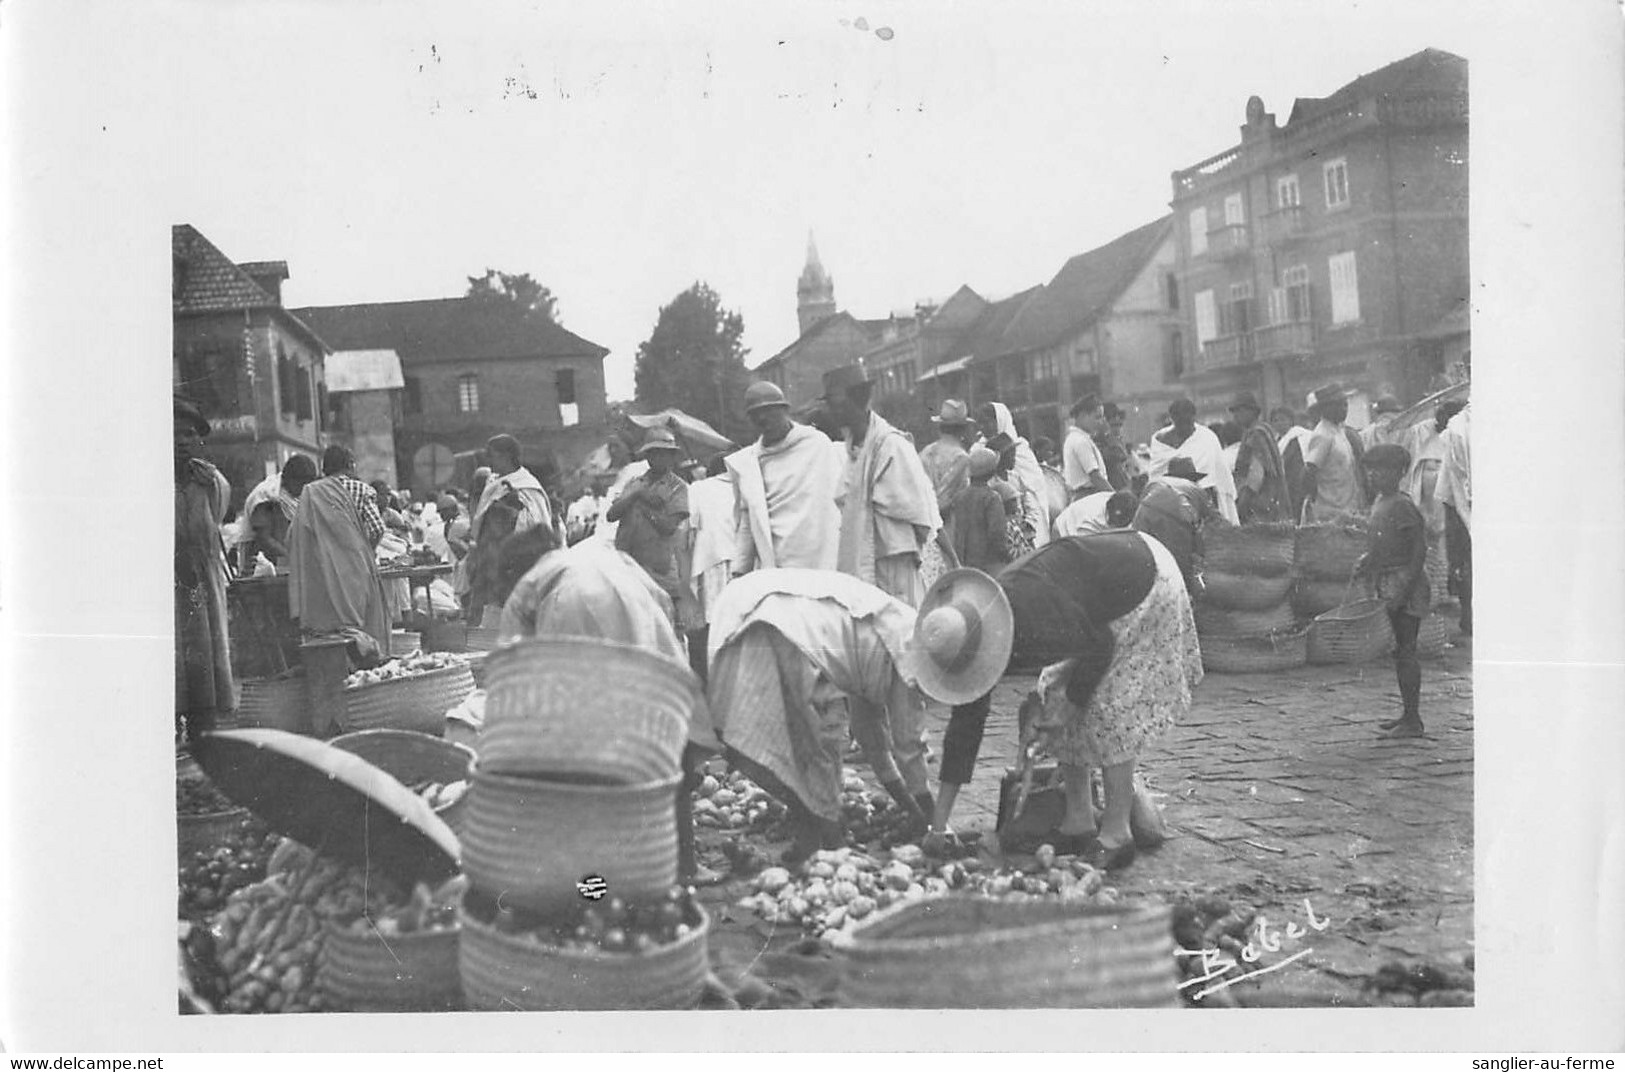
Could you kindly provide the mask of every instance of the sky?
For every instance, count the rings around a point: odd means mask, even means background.
[[[1493,19],[1465,20],[1448,5],[1421,3],[968,4],[806,0],[798,4],[614,5],[495,4],[471,18],[451,4],[154,5],[129,68],[167,110],[173,172],[164,186],[173,222],[190,222],[234,260],[287,260],[286,304],[297,306],[454,296],[487,267],[530,273],[556,294],[563,325],[611,350],[605,366],[611,399],[631,397],[633,357],[664,303],[700,279],[743,315],[748,366],[768,358],[796,338],[795,284],[813,233],[842,309],[866,318],[945,298],[963,283],[994,299],[1048,280],[1066,259],[1168,212],[1170,173],[1234,145],[1248,96],[1258,94],[1283,123],[1295,96],[1324,96],[1353,78],[1430,45],[1468,56]]]

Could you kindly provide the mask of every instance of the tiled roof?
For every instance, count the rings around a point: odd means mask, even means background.
[[[604,357],[608,350],[508,301],[472,299],[467,297],[321,307],[305,307],[293,311],[337,350],[394,349],[405,366],[442,359],[485,360],[537,357]]]
[[[242,262],[237,265],[247,274],[255,278],[270,276],[284,280],[289,277],[287,261],[277,260],[273,261]]]
[[[172,255],[175,263],[172,292],[173,310],[177,313],[215,312],[279,306],[274,298],[254,282],[247,272],[228,258],[191,225],[180,224],[172,226]]]
[[[1324,98],[1298,98],[1294,103],[1287,126],[1309,120],[1363,100],[1441,94],[1466,95],[1468,86],[1468,60],[1441,50],[1428,48],[1361,76]]]
[[[1096,321],[1129,286],[1168,235],[1172,216],[1164,216],[1097,248],[1070,258],[1051,282],[1022,307],[1006,328],[997,353],[1017,353],[1046,348]]]
[[[942,363],[961,357],[988,358],[1007,352],[1002,340],[1009,326],[1028,304],[1036,299],[1044,289],[1040,284],[992,304],[964,331],[942,357]]]

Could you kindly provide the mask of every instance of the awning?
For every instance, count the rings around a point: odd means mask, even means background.
[[[937,365],[923,373],[917,378],[916,382],[923,382],[963,371],[968,367],[973,355],[967,355],[960,358]]]

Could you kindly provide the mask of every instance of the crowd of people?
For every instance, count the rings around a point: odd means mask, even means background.
[[[1399,737],[1421,734],[1415,626],[1426,609],[1425,550],[1444,545],[1470,632],[1470,496],[1466,408],[1451,403],[1425,423],[1393,431],[1391,399],[1362,433],[1347,427],[1348,400],[1336,386],[1317,391],[1305,416],[1280,407],[1267,416],[1252,393],[1237,395],[1222,426],[1203,426],[1190,399],[1176,399],[1142,451],[1123,441],[1124,409],[1093,395],[1077,400],[1062,444],[1023,438],[1004,404],[944,401],[923,447],[872,409],[870,385],[854,367],[827,374],[822,399],[801,421],[773,383],[751,384],[744,405],[756,438],[741,448],[697,459],[669,429],[631,430],[610,445],[613,465],[564,505],[520,461],[520,445],[506,434],[492,438],[468,489],[445,489],[429,504],[359,481],[346,448],[329,447],[320,464],[296,457],[247,496],[237,534],[241,569],[263,560],[290,570],[290,611],[304,631],[345,635],[355,657],[385,657],[402,604],[379,575],[377,547],[392,535],[431,545],[453,564],[454,613],[507,637],[583,635],[629,643],[685,661],[705,687],[706,710],[695,720],[685,761],[692,787],[701,757],[720,752],[789,806],[793,836],[788,862],[843,843],[839,805],[842,759],[853,746],[930,846],[951,841],[954,803],[973,775],[996,683],[1012,668],[1041,671],[1021,719],[1061,765],[1067,805],[1055,843],[1118,869],[1137,852],[1129,821],[1137,759],[1187,710],[1203,672],[1192,607],[1201,596],[1204,527],[1360,518],[1370,529],[1370,550],[1359,566],[1387,605],[1400,648],[1396,663],[1404,714],[1387,729]],[[226,637],[227,549],[219,537],[230,488],[200,452],[209,425],[190,404],[176,400],[177,715],[194,734],[236,703]],[[935,787],[928,780],[925,711],[932,701],[952,707]],[[692,881],[710,878],[696,859],[681,791],[682,871]],[[1101,814],[1088,787],[1097,770],[1105,792]]]

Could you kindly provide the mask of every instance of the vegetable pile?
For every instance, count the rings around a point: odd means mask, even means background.
[[[568,914],[538,914],[498,904],[495,899],[479,891],[471,891],[464,902],[469,915],[503,934],[520,936],[542,947],[577,953],[645,954],[688,937],[702,920],[694,889],[674,884],[658,899],[631,902],[612,896],[583,906]]]
[[[426,652],[420,650],[402,658],[388,660],[376,668],[356,671],[347,676],[344,683],[345,689],[353,689],[389,681],[418,676],[447,668],[467,665],[467,660],[462,655],[446,652]]]
[[[178,778],[176,785],[177,813],[182,816],[195,816],[212,815],[230,811],[240,810],[239,806],[226,797],[205,777]]]
[[[199,920],[220,908],[232,893],[263,878],[269,858],[279,839],[256,820],[250,819],[221,845],[209,850],[192,854],[179,868],[179,892],[178,913],[181,918]]]
[[[898,903],[955,893],[1019,901],[1040,898],[1104,905],[1118,904],[1118,890],[1104,885],[1103,874],[1080,858],[1056,855],[1051,845],[1041,846],[1027,867],[995,867],[976,857],[946,862],[931,859],[916,845],[904,844],[878,856],[848,848],[815,852],[795,873],[783,867],[766,868],[755,878],[755,893],[738,900],[735,907],[753,912],[765,922],[798,924],[807,934],[828,940],[872,914]]]

